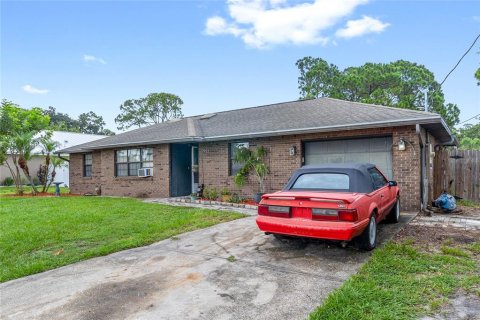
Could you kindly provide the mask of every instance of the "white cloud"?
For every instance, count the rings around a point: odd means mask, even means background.
[[[206,22],[205,33],[210,36],[223,35],[232,35],[241,39],[249,46],[257,48],[269,47],[274,45],[285,44],[303,45],[308,44],[326,44],[331,40],[324,33],[330,28],[336,25],[355,10],[359,5],[366,4],[369,0],[343,0],[339,1],[325,0],[316,0],[312,2],[295,3],[290,4],[285,0],[227,0],[229,18],[217,16],[210,17]]]
[[[47,89],[39,89],[32,86],[28,84],[26,85],[25,85],[21,88],[26,92],[32,94],[46,94],[50,91]]]
[[[95,62],[103,64],[106,64],[106,61],[104,59],[90,55],[84,54],[83,56],[83,60],[88,63],[91,62]]]
[[[379,33],[384,31],[391,24],[385,23],[377,19],[368,16],[364,16],[360,19],[356,20],[349,20],[346,25],[346,27],[341,29],[337,30],[336,35],[337,37],[346,38],[351,38],[361,36],[370,33]]]

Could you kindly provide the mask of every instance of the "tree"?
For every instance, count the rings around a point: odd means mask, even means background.
[[[56,108],[51,106],[47,109],[43,110],[43,114],[50,116],[50,126],[52,130],[72,132],[80,132],[79,121],[72,118],[66,113],[61,113],[56,111]]]
[[[341,70],[336,66],[320,58],[305,57],[295,62],[300,72],[298,79],[300,99],[309,99],[321,97],[328,97],[352,101],[384,105],[394,107],[417,110],[424,110],[425,104],[423,91],[427,89],[428,99],[428,111],[437,113],[443,116],[447,124],[452,127],[459,122],[459,108],[454,104],[445,104],[444,94],[439,83],[435,81],[433,73],[424,66],[407,61],[401,60],[385,64],[381,63],[367,63],[359,67],[351,67]]]
[[[480,86],[480,68],[478,68],[474,75],[477,80],[477,85]]]
[[[24,109],[9,101],[3,99],[0,109],[0,164],[5,164],[8,168],[15,183],[16,189],[18,194],[23,194],[23,187],[21,179],[21,170],[31,183],[33,194],[37,191],[33,183],[28,164],[28,160],[31,159],[32,151],[37,144],[40,137],[39,133],[47,129],[50,121],[49,116],[44,114],[40,108]],[[12,161],[8,161],[10,157]]]
[[[64,160],[58,157],[55,156],[51,158],[51,166],[50,181],[49,181],[45,192],[48,192],[48,190],[52,183],[54,182],[56,174],[56,169],[64,165]]]
[[[120,107],[121,112],[115,119],[115,121],[119,130],[125,130],[131,127],[135,126],[139,128],[148,124],[145,114],[145,110],[147,109],[147,98],[141,98],[139,99],[134,99],[126,100]]]
[[[476,150],[480,150],[480,122],[476,124],[467,124],[460,128],[457,133],[460,143],[460,149]]]
[[[80,114],[78,118],[79,128],[80,132],[88,134],[96,134],[113,135],[116,134],[112,131],[104,128],[105,124],[103,117],[98,115],[92,111]]]
[[[51,164],[52,154],[59,146],[58,142],[52,140],[49,136],[45,136],[39,141],[42,146],[42,151],[45,156],[45,160],[44,164],[41,164],[39,169],[37,173],[39,180],[42,185],[42,192],[47,192],[49,184],[52,174],[52,168]]]
[[[246,183],[247,177],[249,173],[253,173],[259,184],[259,189],[260,193],[265,193],[265,188],[264,181],[270,170],[264,160],[267,154],[267,151],[262,145],[254,150],[249,150],[251,149],[245,147],[241,147],[236,150],[234,154],[234,162],[237,163],[242,164],[242,167],[237,173],[234,177],[234,181],[237,186],[241,187]]]
[[[38,145],[39,139],[35,137],[36,132],[32,131],[28,132],[24,132],[20,133],[14,135],[13,139],[16,149],[18,156],[18,166],[22,169],[23,173],[29,182],[32,189],[33,195],[37,195],[38,191],[33,181],[28,164],[28,163],[32,158],[33,154],[32,153],[33,149]]]
[[[91,111],[87,113],[82,113],[77,120],[64,113],[57,112],[55,108],[50,106],[48,109],[43,110],[43,114],[50,116],[50,128],[54,130],[72,132],[79,132],[88,134],[92,134],[115,135],[113,131],[104,128],[105,122],[103,121],[103,117],[97,115]]]
[[[161,123],[176,118],[182,118],[183,116],[181,109],[183,102],[181,98],[173,94],[161,92],[162,93],[152,93],[144,98],[126,100],[120,107],[121,112],[115,119],[119,130],[124,130],[136,125],[139,128],[148,125]]]

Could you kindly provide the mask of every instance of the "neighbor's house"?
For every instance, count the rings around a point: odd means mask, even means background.
[[[51,139],[59,144],[57,150],[71,147],[107,137],[104,135],[98,135],[78,133],[58,131],[53,131],[52,134]],[[33,178],[37,176],[37,173],[41,165],[45,164],[45,156],[41,146],[36,146],[32,152],[34,156],[32,158],[28,163],[30,173]],[[62,182],[68,186],[69,184],[69,164],[67,160],[61,167],[56,169],[56,175],[54,181],[57,182]],[[0,165],[0,185],[7,177],[11,177],[11,173],[6,165]],[[12,158],[9,154],[7,161],[13,166]],[[61,154],[60,156],[64,158],[68,158],[68,154]],[[24,177],[23,172],[21,172],[23,178]]]
[[[233,182],[233,177],[239,166],[232,161],[233,151],[238,143],[249,147],[264,146],[268,151],[267,160],[270,170],[266,183],[268,191],[279,190],[285,185],[293,171],[306,164],[333,162],[370,162],[376,164],[389,178],[397,181],[401,189],[402,207],[407,210],[418,209],[432,197],[433,158],[435,150],[445,145],[455,144],[454,138],[442,118],[438,114],[323,98],[319,99],[289,102],[183,118],[135,130],[107,138],[65,149],[60,152],[70,153],[70,185],[72,193],[93,193],[97,186],[101,187],[103,195],[123,196],[164,197],[184,196],[196,191],[198,186],[202,184],[209,188],[227,189],[247,196],[259,191],[253,179],[244,188],[238,189]],[[151,177],[138,177],[139,168],[153,168]]]

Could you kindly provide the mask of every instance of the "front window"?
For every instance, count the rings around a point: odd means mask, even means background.
[[[344,191],[348,191],[350,188],[349,176],[347,174],[327,173],[305,173],[298,177],[291,188],[291,190],[327,190]]]
[[[138,176],[138,169],[145,168],[153,168],[153,148],[134,148],[132,149],[117,150],[115,158],[115,168],[116,176]]]
[[[238,142],[236,143],[230,143],[229,146],[229,166],[230,170],[229,175],[232,176],[236,175],[241,168],[243,167],[243,163],[237,162],[235,160],[235,155],[238,149],[243,148],[249,148],[249,143],[247,142]]]
[[[84,154],[83,163],[83,176],[86,177],[91,177],[92,175],[92,165],[93,161],[92,154],[90,153],[88,154]]]

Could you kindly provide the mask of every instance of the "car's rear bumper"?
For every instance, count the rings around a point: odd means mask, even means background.
[[[348,241],[361,234],[368,224],[368,219],[354,223],[350,222],[328,221],[317,221],[305,219],[293,218],[283,218],[264,216],[258,215],[256,221],[256,222],[260,230],[265,232],[277,234],[324,239]]]

